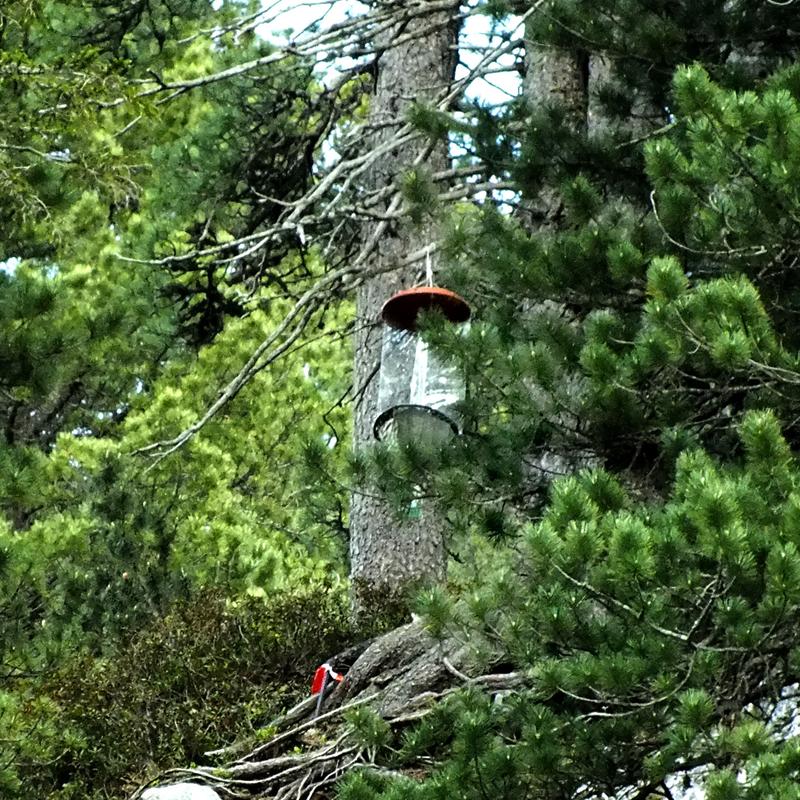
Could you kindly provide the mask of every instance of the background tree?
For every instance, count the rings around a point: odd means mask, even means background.
[[[3,796],[27,791],[33,774],[43,794],[85,797],[95,790],[120,797],[125,781],[160,760],[195,758],[185,746],[193,719],[176,717],[184,729],[170,748],[143,729],[130,729],[130,767],[84,768],[105,747],[90,730],[104,713],[46,683],[54,669],[92,673],[101,684],[109,662],[124,672],[125,646],[142,627],[150,628],[177,603],[191,618],[212,586],[221,608],[231,602],[242,627],[218,615],[208,634],[241,659],[241,635],[257,614],[253,601],[306,583],[311,605],[339,609],[337,566],[343,561],[342,510],[328,506],[324,523],[291,498],[303,492],[309,478],[301,451],[305,439],[323,439],[322,414],[347,439],[348,421],[336,402],[344,390],[349,348],[338,344],[351,316],[347,303],[330,310],[283,374],[257,377],[232,416],[243,424],[208,432],[196,451],[155,467],[132,451],[181,426],[209,400],[216,382],[279,321],[299,287],[321,271],[319,255],[284,245],[270,252],[270,265],[242,257],[219,263],[182,257],[198,243],[217,248],[270,216],[307,179],[296,159],[330,117],[311,115],[301,98],[322,98],[305,64],[269,62],[269,47],[246,30],[258,14],[242,4],[116,4],[46,3],[3,6],[2,79],[7,138],[2,157],[8,184],[0,282],[2,463],[0,606],[0,700],[6,733],[1,746]],[[223,737],[251,727],[256,711],[245,696],[219,730]],[[191,91],[168,86],[243,64],[238,83],[200,82]],[[262,676],[264,694],[285,697],[286,682],[275,673]],[[258,637],[286,623],[265,611]],[[216,662],[198,659],[197,673],[212,681]],[[149,636],[155,653],[169,634],[156,628]],[[341,618],[331,615],[329,632],[338,637]],[[283,192],[266,212],[262,196]],[[124,680],[136,683],[136,668]]]
[[[343,466],[347,348],[350,297],[373,280],[378,236],[363,236],[365,219],[398,226],[408,214],[447,231],[440,245],[448,284],[468,295],[479,316],[463,340],[430,323],[425,336],[462,362],[471,379],[467,434],[439,452],[379,449],[369,465],[374,485],[401,508],[421,476],[452,525],[450,584],[422,595],[423,618],[335,661],[349,676],[313,723],[313,698],[274,720],[238,761],[187,773],[227,791],[322,795],[346,772],[342,797],[515,796],[668,796],[685,774],[712,798],[790,796],[796,781],[793,686],[796,681],[796,351],[793,326],[798,80],[792,7],[744,2],[696,4],[573,1],[459,6],[459,16],[485,15],[493,34],[466,68],[446,95],[409,108],[409,122],[364,151],[368,80],[390,31],[397,52],[437,4],[376,4],[333,25],[296,34],[287,47],[268,46],[252,33],[272,12],[235,4],[21,4],[4,11],[4,74],[25,134],[2,153],[23,213],[10,208],[3,294],[5,447],[2,600],[6,788],[22,792],[20,777],[34,774],[58,797],[120,792],[125,778],[79,769],[97,715],[35,673],[57,667],[133,685],[119,665],[125,642],[173,635],[153,621],[184,596],[188,621],[210,583],[222,588],[220,630],[247,630],[244,598],[304,582],[333,600],[307,616],[341,607],[336,588],[348,480],[361,479],[365,459]],[[526,43],[538,66],[566,63],[527,82],[559,88],[494,106],[465,99],[464,90],[477,77],[519,68]],[[387,152],[449,136],[454,164],[368,182]],[[595,465],[548,487],[554,456]],[[257,727],[245,713],[230,725],[202,717],[221,737]],[[249,662],[226,636],[207,635],[246,672]],[[339,74],[314,75],[311,64],[323,57],[343,66]],[[175,758],[195,757],[184,724]],[[197,664],[215,681],[214,658]],[[290,429],[308,442],[284,441]]]

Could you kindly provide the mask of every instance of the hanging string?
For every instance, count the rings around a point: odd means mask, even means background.
[[[426,275],[427,285],[432,288],[433,285],[433,272],[431,254],[431,244],[429,244],[426,251]]]

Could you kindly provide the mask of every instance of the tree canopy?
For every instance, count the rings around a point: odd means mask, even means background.
[[[422,492],[448,522],[449,582],[422,590],[412,603],[450,681],[389,715],[357,701],[332,743],[281,733],[300,776],[285,792],[358,800],[382,798],[676,798],[691,789],[712,800],[791,798],[798,794],[797,704],[800,591],[799,361],[797,259],[800,219],[800,71],[794,3],[584,1],[376,3],[279,38],[273,28],[285,19],[269,4],[191,0],[103,2],[19,0],[0,9],[0,425],[0,717],[0,787],[5,797],[120,798],[161,769],[199,763],[213,736],[271,742],[270,719],[302,692],[302,672],[363,636],[345,623],[349,491],[386,496],[402,516]],[[376,275],[371,257],[382,236],[418,229],[442,232],[430,246],[402,254],[387,269],[419,270],[434,251],[439,280],[468,298],[476,313],[466,334],[426,318],[424,335],[468,375],[465,433],[443,447],[378,445],[350,455],[351,412],[364,390],[351,376],[354,292]],[[463,25],[454,83],[387,122],[370,115],[371,94],[385,54],[438,15]],[[245,761],[197,772],[220,789],[266,796],[286,761]],[[412,143],[422,155],[381,185],[369,176]],[[130,739],[117,759],[111,737],[125,739],[127,725],[98,723],[109,703],[128,724]],[[500,73],[507,102],[469,93]],[[152,702],[175,739],[140,723]],[[446,170],[429,156],[444,141],[452,161]],[[186,668],[166,657],[171,647],[187,654]],[[321,759],[329,772],[300,772]]]

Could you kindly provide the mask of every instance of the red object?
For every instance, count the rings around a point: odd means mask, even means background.
[[[418,316],[421,311],[438,310],[451,323],[462,323],[468,320],[471,313],[469,305],[461,296],[443,287],[416,287],[398,292],[387,300],[382,307],[381,315],[385,323],[397,329],[412,331],[416,330]]]
[[[311,690],[312,695],[318,694],[322,689],[327,672],[327,665],[320,666],[315,672],[312,683]]]
[[[311,694],[315,695],[323,691],[327,683],[327,677],[341,683],[343,676],[335,672],[327,662],[316,669],[311,686]]]

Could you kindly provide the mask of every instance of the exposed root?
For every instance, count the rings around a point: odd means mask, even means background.
[[[391,769],[377,762],[375,749],[362,744],[347,719],[347,713],[364,705],[373,708],[395,732],[425,717],[441,699],[465,686],[480,686],[492,694],[517,690],[524,685],[523,676],[517,673],[501,673],[469,677],[466,648],[455,641],[437,642],[416,622],[394,630],[364,646],[341,684],[331,691],[324,700],[321,713],[316,717],[317,697],[307,698],[267,726],[272,738],[255,746],[236,745],[207,753],[207,757],[228,760],[223,766],[206,766],[165,771],[154,783],[165,784],[187,781],[209,785],[224,798],[264,798],[306,800],[329,797],[333,785],[349,770],[362,769],[385,775],[404,775],[403,770]],[[130,799],[136,800],[145,787],[141,787]]]

